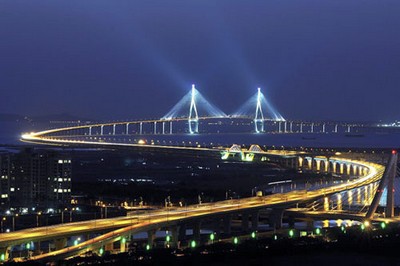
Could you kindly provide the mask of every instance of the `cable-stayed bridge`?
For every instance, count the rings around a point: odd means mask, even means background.
[[[21,140],[42,143],[65,144],[84,141],[91,142],[109,142],[111,138],[116,142],[132,141],[129,136],[138,135],[163,135],[186,134],[190,135],[234,132],[238,128],[244,133],[253,133],[260,134],[265,132],[270,133],[341,133],[350,134],[358,129],[369,127],[363,124],[343,122],[303,121],[295,121],[287,120],[275,109],[262,92],[260,88],[245,104],[232,114],[228,115],[211,103],[192,85],[190,91],[169,111],[163,117],[156,119],[137,120],[86,124],[54,129],[33,133],[24,134]]]

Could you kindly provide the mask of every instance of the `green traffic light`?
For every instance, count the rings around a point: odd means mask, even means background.
[[[365,230],[365,225],[363,224],[361,224],[361,230]]]
[[[233,241],[235,245],[238,244],[239,241],[237,237],[234,237]]]
[[[103,247],[102,249],[101,247],[99,251],[100,255],[103,255],[104,251]]]
[[[251,234],[251,238],[254,238],[252,239],[256,238],[256,232],[252,232]]]
[[[321,229],[320,228],[316,228],[315,232],[316,232],[317,235],[320,235],[321,233]]]
[[[277,240],[278,238],[278,236],[276,235],[274,235],[274,240]]]
[[[171,238],[168,234],[166,237],[166,242],[170,242]]]
[[[78,245],[78,240],[75,240],[74,242],[74,246]]]
[[[126,238],[124,236],[121,240],[121,243],[124,244],[126,243]]]
[[[5,254],[1,254],[0,256],[0,260],[3,261],[5,261]]]
[[[193,240],[191,242],[191,247],[194,248],[196,247],[196,242],[197,241]]]
[[[292,237],[294,236],[294,231],[292,228],[289,232],[289,236]]]
[[[148,244],[147,243],[146,248],[147,251],[150,250],[150,245]]]
[[[30,243],[27,243],[26,245],[26,249],[30,249],[31,246]]]

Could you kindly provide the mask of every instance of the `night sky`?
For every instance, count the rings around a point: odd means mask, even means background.
[[[157,1],[45,0],[0,0],[0,113],[14,113],[26,115],[37,115],[67,113],[81,117],[100,119],[116,119],[161,117],[188,91],[193,82],[202,94],[226,113],[231,113],[255,93],[258,86],[262,87],[267,98],[286,119],[389,120],[400,119],[400,1],[370,0],[286,0],[237,1],[233,0],[161,0]]]

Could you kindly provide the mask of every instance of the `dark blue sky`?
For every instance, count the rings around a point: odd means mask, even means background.
[[[388,120],[400,119],[400,1],[326,0],[267,0],[256,1],[214,0],[105,1],[97,0],[42,0],[36,1],[0,0],[0,113],[43,114],[65,112],[83,117],[111,119],[162,117],[190,88],[190,84],[195,83],[202,94],[227,113],[231,113],[256,92],[257,86],[261,86],[268,99],[287,119]]]

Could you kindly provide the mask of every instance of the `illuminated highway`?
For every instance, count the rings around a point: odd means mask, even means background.
[[[42,227],[24,230],[8,233],[0,234],[0,247],[4,247],[26,243],[30,241],[41,241],[94,232],[108,232],[97,237],[81,243],[75,246],[65,248],[38,256],[33,257],[30,259],[59,259],[77,255],[115,241],[122,237],[132,233],[144,232],[150,229],[188,220],[198,217],[209,217],[217,215],[267,207],[288,207],[298,203],[318,199],[326,196],[364,186],[377,181],[382,177],[384,170],[384,166],[372,163],[360,161],[350,161],[359,164],[369,169],[369,174],[342,184],[310,191],[293,191],[286,193],[265,196],[223,201],[219,202],[191,206],[183,208],[172,208],[150,211],[144,214],[131,216],[64,224],[48,227]]]

